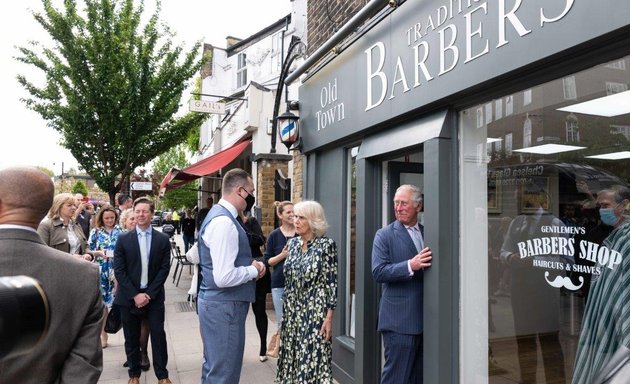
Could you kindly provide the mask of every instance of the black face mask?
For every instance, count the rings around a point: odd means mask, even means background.
[[[246,196],[244,199],[246,203],[246,207],[244,210],[244,212],[250,212],[255,202],[255,197],[248,192],[243,188],[247,194],[247,198]]]

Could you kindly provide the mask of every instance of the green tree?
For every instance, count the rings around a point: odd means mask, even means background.
[[[50,169],[46,167],[42,166],[37,166],[36,168],[43,172],[49,176],[52,177],[54,176],[54,172]]]
[[[167,151],[173,144],[184,141],[192,128],[200,125],[205,118],[204,114],[192,113],[176,118],[180,100],[188,81],[199,71],[204,59],[197,54],[200,47],[199,41],[188,53],[171,41],[174,34],[158,20],[161,7],[158,1],[155,13],[143,25],[144,0],[135,8],[133,0],[84,0],[85,10],[79,14],[76,0],[65,0],[61,11],[52,6],[52,0],[42,0],[44,12],[33,12],[34,18],[50,35],[54,41],[53,47],[42,47],[36,41],[18,49],[21,54],[17,59],[42,71],[46,78],[45,85],[39,87],[21,74],[17,80],[30,94],[30,98],[23,99],[27,107],[37,112],[47,121],[48,125],[62,134],[62,145],[69,149],[83,169],[107,192],[112,203],[124,180],[138,167]]]
[[[157,158],[153,165],[153,169],[154,179],[162,180],[172,168],[182,169],[189,165],[186,152],[187,144],[182,144],[172,148]],[[184,186],[167,192],[160,200],[159,204],[161,208],[179,209],[183,207],[187,207],[191,208],[197,205],[197,190],[198,182],[195,181]]]
[[[87,196],[89,192],[87,187],[85,183],[81,180],[77,180],[72,188],[72,193],[80,193],[84,196]]]

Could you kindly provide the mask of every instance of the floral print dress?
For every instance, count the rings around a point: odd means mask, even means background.
[[[99,265],[100,279],[100,289],[104,303],[109,307],[112,305],[114,297],[114,277],[113,258],[97,257],[95,261]],[[88,241],[88,247],[92,250],[108,251],[106,250],[114,251],[117,239],[122,230],[117,224],[112,230],[111,233],[106,232],[103,228],[95,228],[90,231],[90,235]]]
[[[332,383],[332,342],[325,342],[320,334],[321,327],[329,309],[335,309],[337,297],[337,249],[334,241],[326,237],[318,237],[309,242],[306,252],[302,252],[302,238],[296,237],[288,241],[288,255],[284,265],[285,285],[283,304],[282,339],[275,383],[289,384],[298,383]]]

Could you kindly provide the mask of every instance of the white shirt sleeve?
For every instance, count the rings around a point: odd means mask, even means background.
[[[239,267],[235,267],[235,262],[238,252],[238,231],[233,222],[229,217],[223,216],[218,216],[211,221],[207,226],[202,236],[202,241],[209,247],[213,266],[213,277],[216,285],[220,288],[226,288],[241,285],[256,278],[258,274],[257,270],[253,265]]]

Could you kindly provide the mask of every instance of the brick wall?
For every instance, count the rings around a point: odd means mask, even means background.
[[[264,235],[267,236],[274,228],[274,220],[276,212],[274,204],[275,200],[275,170],[279,168],[284,175],[288,175],[288,161],[266,159],[258,162],[257,171],[257,184],[256,189],[257,205],[262,208],[260,224]]]
[[[304,199],[303,190],[303,176],[304,178],[303,170],[304,156],[298,151],[293,151],[293,166],[292,185],[293,189],[292,194],[292,202],[296,203]]]
[[[369,1],[367,0],[309,0],[307,4],[308,54],[312,53],[318,48],[331,36],[338,30]]]

